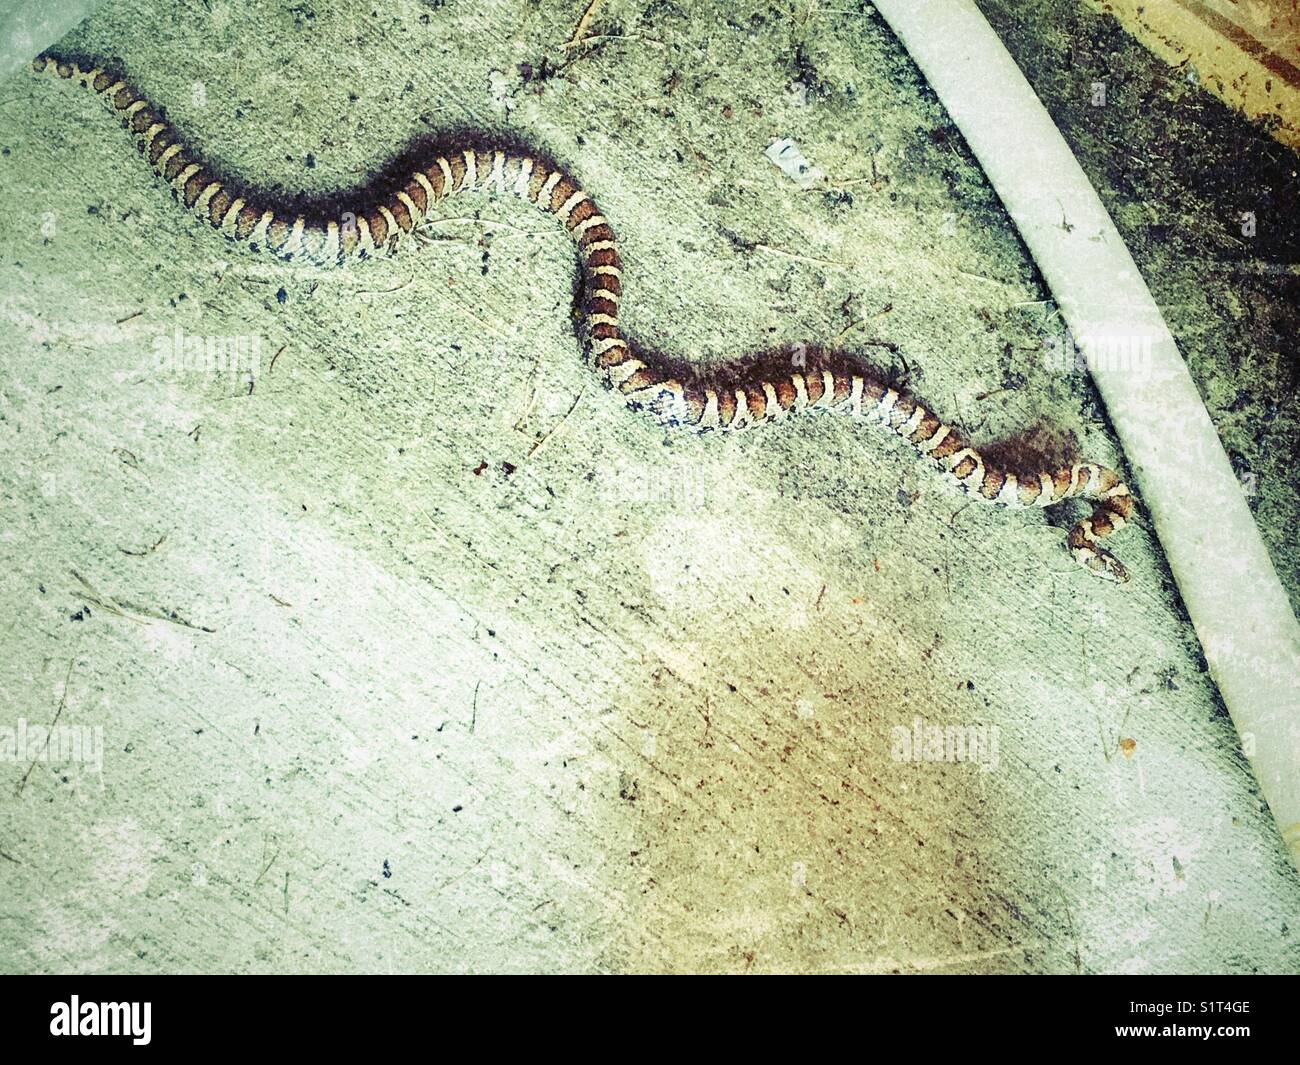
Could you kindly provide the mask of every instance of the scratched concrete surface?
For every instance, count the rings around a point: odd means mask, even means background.
[[[23,77],[7,82],[0,111],[1,345],[0,722],[102,728],[103,758],[0,762],[0,969],[22,971],[626,971],[1279,972],[1300,969],[1300,883],[1275,836],[1149,529],[1136,527],[1116,544],[1134,578],[1117,589],[1075,568],[1062,548],[1064,518],[971,507],[898,444],[831,417],[734,438],[668,436],[599,389],[574,353],[571,249],[551,221],[521,205],[452,200],[423,243],[388,261],[320,275],[249,256],[180,214],[89,94]],[[412,137],[453,124],[513,130],[571,166],[613,219],[625,247],[630,330],[671,353],[708,361],[771,345],[832,338],[901,374],[982,442],[1042,422],[1074,436],[1089,456],[1121,462],[1087,379],[1045,368],[1043,346],[1061,337],[1053,306],[977,165],[869,4],[607,2],[590,24],[593,44],[564,51],[585,2],[152,3],[109,0],[69,40],[84,52],[118,56],[184,132],[232,171],[286,196],[359,184]],[[999,730],[985,763],[896,761],[897,733],[922,722]],[[1295,403],[1256,349],[1237,367],[1207,342],[1196,353],[1207,376],[1244,375],[1242,387],[1294,425]],[[209,372],[167,361],[177,331],[261,355],[253,372]],[[1286,486],[1264,479],[1260,522],[1294,591]],[[826,181],[804,191],[761,156],[776,137],[793,137]],[[1236,329],[1226,297],[1183,313],[1182,339]],[[1139,138],[1161,122],[1158,93],[1145,117],[1108,111],[1106,137]],[[1112,42],[1138,88],[1166,76],[1139,48]],[[1024,51],[1048,73],[1071,46],[1056,30]],[[1259,296],[1259,314],[1280,314],[1281,287]]]

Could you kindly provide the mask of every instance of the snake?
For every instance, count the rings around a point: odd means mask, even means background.
[[[625,275],[614,230],[592,198],[568,172],[536,152],[505,144],[459,143],[431,149],[394,180],[358,193],[352,209],[288,208],[221,174],[182,138],[167,119],[115,68],[47,51],[32,61],[32,72],[79,84],[101,98],[123,123],[147,163],[185,209],[225,237],[252,250],[325,268],[389,254],[431,217],[436,204],[461,192],[519,197],[555,218],[574,241],[581,270],[579,332],[587,362],[632,409],[646,412],[664,426],[699,432],[736,432],[774,423],[801,412],[836,411],[902,438],[973,500],[1007,509],[1045,508],[1075,497],[1094,503],[1091,514],[1073,525],[1065,539],[1072,558],[1093,575],[1114,583],[1128,580],[1126,569],[1100,542],[1130,523],[1135,507],[1133,494],[1117,472],[1097,462],[1041,463],[1037,469],[1016,469],[977,450],[961,431],[924,406],[909,390],[839,351],[799,344],[783,366],[757,363],[704,370],[682,365],[632,342],[619,323]]]

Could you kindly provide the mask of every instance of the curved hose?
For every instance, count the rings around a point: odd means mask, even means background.
[[[915,61],[980,162],[1042,272],[1072,333],[1094,354],[1131,356],[1090,359],[1091,369],[1204,650],[1205,657],[1294,862],[1300,869],[1300,630],[1223,447],[1174,340],[1128,250],[1087,177],[1013,59],[971,0],[875,0],[875,5]],[[1071,225],[1062,226],[1063,207]]]

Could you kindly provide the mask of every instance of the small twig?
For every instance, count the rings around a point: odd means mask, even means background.
[[[602,35],[592,35],[584,38],[579,42],[573,44],[567,43],[563,46],[566,50],[585,45],[601,43],[609,41],[633,41],[651,45],[661,50],[666,47],[663,42],[657,39],[635,34],[604,34]]]
[[[991,278],[965,271],[959,270],[958,273],[969,278],[982,281],[989,284],[1001,287],[1006,287],[1005,283]]]
[[[537,387],[536,383],[542,360],[542,351],[539,346],[530,374],[529,383],[529,396],[524,408],[513,427],[518,431],[522,431],[523,427],[531,414],[537,398]]]
[[[760,251],[802,262],[847,270],[853,269],[853,264],[801,255],[768,245],[760,243],[753,244],[754,250]]]
[[[45,753],[66,705],[75,659],[70,659],[65,678],[65,682],[56,713],[45,738],[45,742],[40,751],[32,760],[18,787],[17,796],[21,796],[32,773],[36,764]]]
[[[577,24],[569,41],[564,44],[564,49],[572,49],[582,43],[588,26],[605,0],[592,0]]]
[[[550,236],[549,232],[524,228],[500,221],[466,216],[434,219],[429,219],[422,223],[422,227],[432,227],[441,225],[460,224],[470,224],[490,228],[506,230],[531,238],[540,238]]]
[[[217,629],[190,622],[174,611],[164,612],[135,605],[103,595],[75,570],[70,570],[71,575],[86,589],[89,594],[73,593],[76,597],[99,607],[109,612],[144,625],[149,620],[165,621],[189,629],[213,634]]]
[[[849,321],[848,323],[834,338],[833,345],[838,346],[843,340],[845,336],[857,329],[862,328],[865,323],[862,321],[854,319]]]
[[[511,338],[499,328],[488,321],[482,318],[466,307],[459,301],[453,298],[451,302],[460,311],[472,319],[483,328],[487,330],[500,340],[508,342]]]
[[[252,393],[252,388],[227,395],[215,397],[211,402],[216,403],[222,403],[238,399],[248,398]],[[262,393],[269,396],[284,394],[292,390],[287,388],[269,392]],[[197,443],[197,437],[195,439]]]
[[[142,472],[140,466],[139,459],[133,453],[126,449],[121,447],[115,447],[111,449],[111,453],[117,456],[122,463],[132,469],[138,472]]]
[[[518,431],[522,431],[523,427],[529,416],[536,401],[537,394],[535,374],[530,380],[530,390],[528,399],[523,410],[513,426]]]
[[[1063,891],[1058,884],[1057,889],[1064,906],[1069,933],[1073,942],[1076,973],[1082,973],[1083,965],[1078,937],[1069,903]]]
[[[460,880],[471,872],[481,864],[491,849],[490,844],[473,863],[458,873],[448,878],[440,885],[433,890],[432,895],[435,897],[447,888]]]
[[[90,594],[86,595],[73,592],[75,596],[83,601],[88,602],[104,610],[140,624],[145,624],[143,619],[135,617],[121,609],[110,600],[103,597],[76,570],[70,570],[71,574],[85,587]]]
[[[278,858],[281,851],[277,850],[260,874],[254,881],[252,886],[256,888],[266,874],[274,864]]]
[[[576,408],[585,390],[580,390],[573,402],[562,418],[544,435],[534,443],[525,457],[525,461],[531,459],[567,421],[570,416]]]
[[[141,550],[133,550],[119,547],[119,551],[126,555],[134,557],[143,557],[155,552],[167,538],[167,534],[163,533],[151,546]]]
[[[875,185],[878,180],[875,176],[870,177],[850,178],[831,180],[828,176],[813,183],[797,189],[797,194],[824,194],[828,192],[841,192],[860,185]]]
[[[408,278],[400,284],[391,288],[383,290],[357,290],[357,295],[362,296],[387,295],[398,292],[409,286],[412,282],[413,278]]]

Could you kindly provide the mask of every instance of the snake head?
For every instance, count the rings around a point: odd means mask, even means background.
[[[1102,548],[1091,544],[1073,548],[1073,555],[1076,561],[1095,576],[1113,583],[1124,583],[1128,581],[1127,571],[1123,565],[1114,555]]]
[[[1091,517],[1081,521],[1072,528],[1067,538],[1067,544],[1074,560],[1099,578],[1115,583],[1124,583],[1129,579],[1125,567],[1108,551],[1101,546],[1099,540],[1124,524],[1121,518],[1112,515],[1108,510],[1099,508]]]

